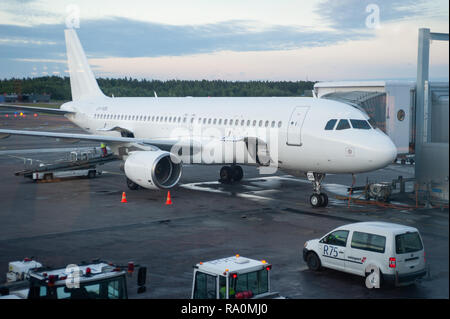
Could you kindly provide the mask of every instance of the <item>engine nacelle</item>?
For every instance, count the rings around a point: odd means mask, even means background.
[[[125,162],[124,167],[125,174],[130,180],[144,188],[151,189],[167,189],[176,185],[181,177],[182,171],[182,166],[181,161],[176,158],[168,152],[158,150],[156,151],[139,151],[131,152]]]

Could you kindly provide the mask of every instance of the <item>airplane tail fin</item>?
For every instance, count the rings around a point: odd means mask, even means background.
[[[88,63],[86,56],[76,33],[74,29],[65,29],[65,37],[70,80],[72,99],[74,101],[87,98],[98,97],[105,97],[105,96],[100,89],[93,73]]]

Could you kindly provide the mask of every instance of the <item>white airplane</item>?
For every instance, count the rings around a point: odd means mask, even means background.
[[[273,97],[165,98],[156,96],[147,98],[133,97],[116,98],[105,96],[100,89],[74,29],[67,29],[65,33],[72,99],[56,110],[10,105],[0,105],[9,108],[61,114],[90,134],[78,134],[0,129],[1,136],[18,135],[50,137],[96,141],[106,143],[114,153],[124,160],[123,166],[129,188],[166,189],[174,187],[180,181],[183,163],[222,164],[220,179],[224,183],[241,180],[243,176],[241,165],[255,165],[261,168],[275,168],[296,176],[307,176],[313,185],[313,193],[310,197],[310,204],[314,207],[327,206],[328,196],[320,190],[325,174],[352,174],[370,171],[382,168],[393,162],[397,154],[397,149],[389,137],[368,122],[369,117],[359,109],[343,103],[324,99],[300,97]]]

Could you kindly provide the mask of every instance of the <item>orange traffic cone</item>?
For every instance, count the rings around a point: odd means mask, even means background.
[[[122,202],[123,203],[127,203],[126,194],[127,193],[123,192],[122,197],[121,203]]]
[[[166,203],[166,205],[171,205],[172,203],[171,198],[170,191],[168,191]]]

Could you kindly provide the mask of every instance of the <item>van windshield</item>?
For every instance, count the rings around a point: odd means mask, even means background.
[[[410,253],[419,251],[423,249],[423,246],[419,233],[415,232],[407,232],[409,233],[401,234],[396,236],[396,253],[399,254]]]

